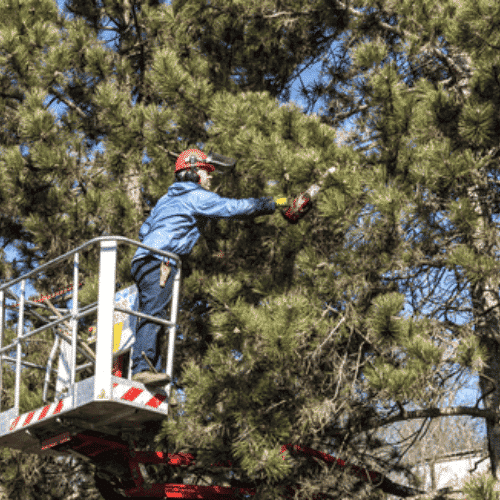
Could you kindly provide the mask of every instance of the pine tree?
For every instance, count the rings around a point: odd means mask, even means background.
[[[55,2],[6,1],[2,4],[1,157],[2,236],[5,244],[20,240],[23,262],[10,267],[2,261],[2,274],[15,276],[100,234],[120,234],[134,239],[148,212],[173,181],[173,163],[167,153],[199,144],[239,159],[236,175],[213,186],[222,195],[237,198],[270,194],[298,195],[332,165],[337,171],[326,182],[315,212],[293,227],[277,216],[247,221],[210,222],[188,261],[193,273],[184,277],[179,345],[174,370],[187,395],[185,404],[158,436],[158,447],[199,452],[199,467],[222,459],[234,461],[237,480],[255,482],[260,498],[276,498],[284,485],[300,483],[304,491],[368,498],[380,495],[349,482],[347,478],[279,453],[281,444],[302,443],[387,472],[398,469],[401,453],[373,434],[379,426],[417,417],[440,417],[455,362],[497,380],[495,364],[483,370],[487,349],[494,354],[495,295],[494,176],[496,115],[495,31],[487,28],[497,17],[493,2],[360,2],[300,1],[252,3],[223,0],[173,2],[172,6],[128,0],[114,2],[68,1],[74,18],[68,21],[57,14]],[[299,65],[322,57],[335,39],[341,42],[341,54],[327,70],[331,80],[303,89],[312,104],[322,98],[327,105],[321,117],[308,115],[295,106],[281,105]],[[81,297],[85,304],[96,299],[97,253],[88,251],[80,264],[88,284]],[[68,269],[59,268],[35,284],[42,293],[65,286]],[[453,271],[456,281],[444,299],[420,280],[436,285],[445,269]],[[337,146],[335,128],[350,116],[358,116],[356,127],[344,146]],[[112,21],[117,38],[115,51],[98,39],[106,14]],[[448,412],[492,418],[495,392],[485,398],[488,410],[450,408]],[[452,315],[468,309],[459,301],[467,292],[472,299],[471,324],[458,325]],[[130,284],[130,251],[121,253],[117,281]],[[68,110],[58,123],[47,108],[52,100],[64,104]],[[403,315],[405,295],[411,297],[415,317]],[[106,151],[88,159],[91,149],[102,139]],[[453,339],[462,342],[452,357],[444,356]],[[34,402],[27,386],[22,393],[28,405]],[[279,187],[267,187],[268,179],[279,179]],[[484,395],[491,389],[483,376]]]

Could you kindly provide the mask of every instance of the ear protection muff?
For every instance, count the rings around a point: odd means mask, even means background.
[[[176,172],[176,177],[177,181],[181,182],[185,182],[189,181],[193,182],[197,184],[200,182],[200,176],[198,172],[198,168],[196,167],[193,169],[186,169]]]

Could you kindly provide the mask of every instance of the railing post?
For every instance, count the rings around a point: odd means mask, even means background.
[[[25,295],[25,289],[26,281],[24,278],[21,282],[21,291],[19,309],[19,315],[17,333],[16,365],[15,390],[15,399],[14,406],[16,414],[19,415],[20,393],[21,373],[21,369],[22,345],[21,340],[23,335],[24,319]]]
[[[181,262],[177,261],[177,271],[173,285],[173,293],[171,303],[171,316],[170,320],[173,324],[169,328],[169,335],[166,372],[172,381],[173,373],[173,364],[175,344],[177,314],[180,290],[181,266],[182,268]],[[170,401],[171,389],[172,384],[170,383],[167,387],[167,394]]]
[[[5,294],[3,290],[0,293],[0,352],[3,346],[4,325],[5,315]],[[0,355],[0,411],[1,413],[2,407],[3,381],[3,352]]]
[[[71,322],[72,328],[72,338],[71,361],[71,370],[70,385],[72,392],[72,404],[74,408],[76,402],[75,397],[76,360],[76,354],[78,326],[77,313],[78,315],[78,290],[79,268],[79,254],[78,252],[74,254],[73,292],[72,313],[72,318]]]
[[[114,302],[116,271],[116,258],[117,244],[115,240],[101,241],[99,272],[99,287],[98,306],[97,329],[97,345],[95,371],[94,399],[112,399],[112,387],[111,383],[112,363],[113,337]]]

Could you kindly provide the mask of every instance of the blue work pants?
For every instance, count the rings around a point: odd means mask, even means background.
[[[177,269],[174,262],[170,261],[171,272],[164,288],[159,286],[161,261],[149,256],[132,262],[131,273],[138,288],[139,294],[139,312],[163,319],[167,319],[167,306],[171,299],[173,282]],[[137,318],[135,340],[132,357],[132,375],[144,371],[151,370],[141,353],[143,350],[157,371],[161,371],[162,358],[158,351],[159,340],[158,335],[163,326],[143,318]]]

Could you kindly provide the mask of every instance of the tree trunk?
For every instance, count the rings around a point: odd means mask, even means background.
[[[500,404],[500,346],[497,340],[486,337],[482,339],[482,343],[487,347],[489,355],[488,366],[483,369],[480,375],[480,386],[482,395],[488,394],[484,399],[484,407],[494,411],[498,411]],[[499,422],[486,421],[487,430],[488,446],[490,458],[491,470],[496,479],[500,481],[500,426]],[[482,377],[483,373],[488,378]]]
[[[128,195],[128,198],[133,201],[135,208],[139,214],[143,214],[142,205],[141,189],[140,180],[140,176],[139,172],[137,168],[132,168],[129,172],[125,179],[125,189]]]
[[[500,323],[499,312],[497,307],[499,286],[498,279],[490,277],[471,285],[471,294],[473,308],[476,319],[476,332],[480,338],[481,344],[485,347],[488,354],[486,365],[479,371],[479,381],[484,407],[490,411],[498,412],[500,408]],[[492,227],[492,218],[487,205],[482,203],[478,198],[477,194],[478,190],[469,189],[469,196],[477,214],[481,214],[481,222],[473,237],[473,246],[479,256],[483,255],[494,256],[495,248]],[[496,421],[486,420],[488,445],[492,475],[500,482],[500,423],[498,419]]]

